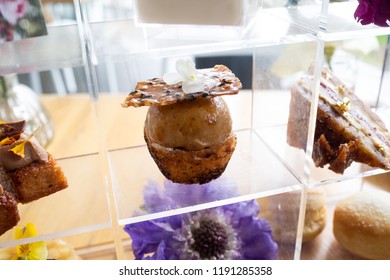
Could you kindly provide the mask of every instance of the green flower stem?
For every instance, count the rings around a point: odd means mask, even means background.
[[[0,76],[0,90],[1,96],[5,99],[7,96],[7,88],[5,78],[2,76]]]

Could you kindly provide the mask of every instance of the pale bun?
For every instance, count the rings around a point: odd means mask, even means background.
[[[333,229],[334,235],[337,241],[346,249],[352,253],[364,258],[371,259],[390,259],[390,193],[382,191],[362,191],[346,198],[338,203],[334,212]]]

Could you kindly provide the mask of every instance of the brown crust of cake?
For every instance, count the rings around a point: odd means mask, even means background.
[[[0,166],[0,196],[2,192],[1,189],[3,189],[11,194],[16,198],[17,198],[17,194],[13,184],[12,180],[9,176],[4,168]]]
[[[234,134],[227,138],[224,142],[211,147],[193,151],[189,151],[181,149],[164,147],[157,143],[150,141],[145,133],[145,140],[150,153],[160,170],[166,178],[176,183],[187,184],[204,184],[221,176],[225,169],[235,149],[237,140]]]
[[[20,219],[19,212],[17,206],[17,202],[15,198],[12,194],[8,192],[3,190],[2,194],[0,196],[0,235],[1,235],[10,229],[11,229],[15,226],[16,226]]]
[[[18,201],[24,204],[39,199],[64,189],[68,187],[67,180],[61,169],[57,164],[53,157],[49,153],[48,162],[41,161],[39,162],[35,162],[22,168],[8,172],[8,173],[14,184],[18,197]]]

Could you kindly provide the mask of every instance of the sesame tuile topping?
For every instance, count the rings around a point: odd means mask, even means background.
[[[121,105],[125,108],[132,106],[132,107],[136,107],[158,105],[163,106],[173,104],[185,100],[189,100],[198,98],[202,98],[225,95],[232,95],[237,94],[242,87],[240,80],[232,73],[230,69],[222,65],[217,65],[212,68],[198,70],[204,76],[206,81],[203,91],[192,93],[184,93],[182,89],[181,83],[173,84],[168,84],[164,82],[162,78],[155,78],[144,81],[138,83],[133,91],[129,93],[125,100]]]

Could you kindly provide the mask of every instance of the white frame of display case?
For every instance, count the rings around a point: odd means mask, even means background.
[[[299,259],[301,252],[303,224],[308,188],[348,179],[358,176],[368,176],[386,172],[381,170],[371,170],[348,176],[340,176],[320,181],[312,180],[311,173],[311,154],[313,145],[315,124],[315,116],[317,111],[320,70],[324,56],[325,43],[329,41],[356,38],[362,36],[362,29],[367,36],[390,35],[390,28],[362,27],[352,24],[353,28],[349,30],[328,30],[326,22],[332,19],[333,14],[327,12],[330,8],[328,1],[322,1],[321,7],[316,6],[321,16],[319,22],[300,22],[295,18],[286,18],[285,8],[278,8],[261,11],[258,15],[260,22],[272,19],[286,26],[292,25],[298,31],[282,36],[269,34],[265,37],[260,36],[264,30],[262,25],[254,26],[252,32],[240,40],[217,41],[199,39],[177,42],[171,41],[173,28],[157,37],[145,39],[143,32],[135,27],[130,19],[117,22],[90,23],[87,16],[87,9],[85,1],[77,1],[76,5],[77,21],[77,26],[66,26],[49,28],[49,36],[31,39],[32,47],[26,49],[25,44],[21,42],[8,43],[0,47],[0,51],[4,50],[14,54],[0,66],[0,74],[15,73],[22,73],[28,71],[28,67],[24,67],[21,63],[24,58],[25,66],[34,65],[34,70],[44,70],[51,67],[83,65],[85,69],[92,111],[96,118],[96,129],[100,134],[104,134],[103,128],[98,126],[99,120],[103,117],[100,112],[98,81],[95,66],[100,63],[135,59],[139,60],[157,57],[174,57],[178,52],[182,55],[208,53],[216,51],[232,51],[242,49],[253,49],[280,44],[307,42],[312,42],[316,44],[315,80],[310,111],[310,121],[307,145],[302,168],[302,176],[293,173],[297,178],[297,182],[286,186],[278,186],[274,189],[256,191],[230,199],[207,203],[201,205],[137,217],[123,218],[118,210],[118,204],[115,173],[113,171],[110,152],[115,154],[116,150],[110,151],[102,137],[100,141],[98,155],[101,172],[100,176],[106,187],[107,203],[109,208],[110,224],[101,225],[49,234],[44,234],[37,237],[24,240],[4,242],[0,247],[6,247],[24,243],[70,235],[74,235],[103,228],[110,227],[114,233],[114,245],[116,253],[118,259],[125,259],[123,244],[120,233],[123,224],[193,211],[295,190],[302,190],[301,204],[299,216],[297,236],[295,246],[294,259]],[[30,57],[32,51],[45,46],[47,50],[58,44],[55,38],[69,32],[72,34],[69,41],[74,47],[74,53],[56,53],[52,54],[53,60],[49,63],[42,57]],[[107,30],[113,29],[113,34],[129,34],[128,38],[121,38],[120,44],[117,49],[111,49],[109,45],[117,43],[94,36],[102,26]],[[254,126],[247,129],[253,134]],[[75,38],[76,27],[79,37]],[[378,98],[384,97],[379,91]],[[277,156],[276,152],[271,149],[271,153]],[[167,45],[158,45],[162,42]]]

